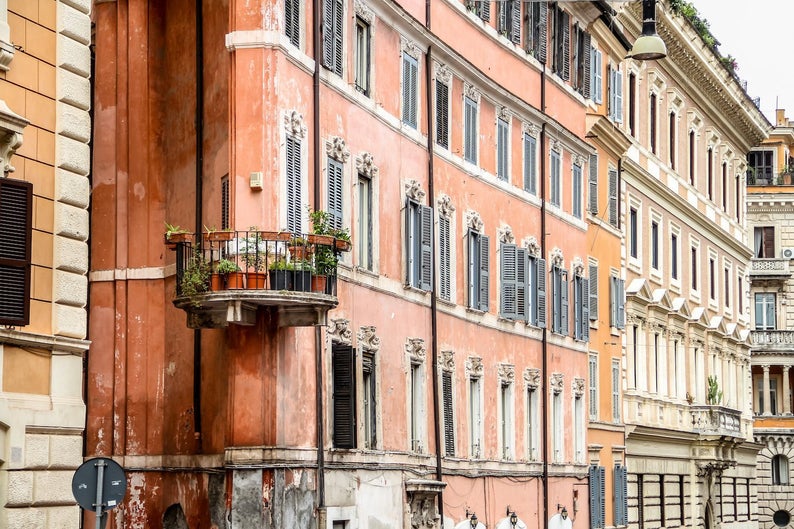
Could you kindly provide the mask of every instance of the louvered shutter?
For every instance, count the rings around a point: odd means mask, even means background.
[[[405,214],[405,242],[406,264],[406,285],[416,286],[414,278],[415,276],[414,272],[416,268],[415,262],[418,257],[417,253],[417,249],[415,241],[415,226],[418,221],[416,217],[416,210],[418,205],[409,199],[406,199]]]
[[[333,68],[335,73],[341,76],[343,71],[343,49],[344,45],[343,36],[343,0],[334,0],[334,27],[333,31],[334,37],[334,59]]]
[[[479,309],[483,311],[489,311],[489,268],[490,264],[489,237],[484,235],[480,235],[480,245],[479,270],[480,274]]]
[[[600,518],[600,513],[602,509],[603,501],[603,493],[600,487],[599,467],[594,465],[590,465],[588,473],[590,492],[589,496],[590,504],[590,529],[599,529],[603,527],[602,521]]]
[[[442,393],[443,407],[444,429],[444,436],[445,452],[447,456],[455,456],[455,444],[454,433],[455,429],[454,420],[453,394],[452,389],[452,374],[446,371],[442,373]]]
[[[559,332],[564,335],[569,335],[569,283],[566,274],[561,271],[560,284],[560,327]]]
[[[506,0],[504,1],[497,1],[496,8],[497,6],[497,30],[506,36],[509,36],[511,9],[512,0]]]
[[[582,340],[582,323],[581,312],[583,303],[581,295],[581,283],[582,279],[578,276],[574,276],[573,283],[574,305],[573,316],[574,314],[574,331],[573,335],[576,340]]]
[[[590,309],[589,304],[589,291],[590,279],[582,278],[582,282],[580,290],[580,304],[582,316],[580,320],[581,332],[581,339],[584,341],[589,341],[589,325],[590,317],[589,313]]]
[[[516,246],[512,244],[503,244],[501,251],[501,280],[502,284],[501,293],[501,305],[500,312],[502,317],[512,319],[516,318]]]
[[[440,254],[439,258],[440,274],[440,296],[442,299],[451,300],[451,256],[450,233],[450,222],[449,218],[441,216],[439,219],[439,236]]]
[[[548,3],[544,1],[539,4],[539,14],[537,22],[538,32],[538,39],[536,44],[537,56],[538,61],[543,64],[546,64],[547,58],[547,45],[548,23]]]
[[[447,85],[436,81],[436,142],[444,148],[449,148],[449,89]]]
[[[467,97],[465,99],[465,122],[464,155],[466,160],[472,163],[477,163],[477,132],[476,128],[477,122],[477,102]]]
[[[0,177],[0,324],[22,326],[29,324],[32,214],[32,184],[21,180]]]
[[[589,158],[589,183],[588,190],[589,210],[592,215],[597,216],[598,214],[598,154],[591,154]]]
[[[613,483],[614,489],[613,503],[614,507],[614,522],[616,526],[627,525],[627,468],[624,466],[615,466]]]
[[[618,124],[623,122],[623,81],[622,72],[618,69],[616,69],[615,74],[615,84],[616,88],[615,99],[615,120]]]
[[[618,288],[617,284],[618,278],[610,275],[610,327],[618,327],[618,304],[617,300]]]
[[[588,309],[589,319],[592,321],[598,321],[598,266],[592,263],[589,267],[589,305]]]
[[[323,66],[332,70],[334,69],[334,46],[335,42],[334,29],[334,2],[337,0],[323,0],[322,40],[323,42]]]
[[[286,152],[287,214],[287,228],[290,232],[298,234],[302,233],[301,216],[301,187],[300,176],[301,172],[300,159],[300,143],[288,135],[286,143]]]
[[[330,216],[329,223],[332,228],[341,229],[343,225],[343,205],[342,201],[343,177],[343,167],[341,163],[329,157],[328,162],[328,195],[327,199],[328,205],[328,213]]]
[[[538,327],[542,328],[546,328],[547,322],[547,310],[546,306],[547,290],[547,280],[546,260],[538,257],[536,271],[537,273],[535,282],[537,290],[537,309],[536,322]]]
[[[229,178],[227,173],[221,180],[221,230],[227,230],[230,228],[230,197]]]
[[[600,51],[594,49],[590,52],[593,59],[593,79],[591,89],[593,93],[593,101],[599,104],[603,103],[603,57]]]
[[[432,290],[432,236],[433,221],[432,210],[429,206],[420,205],[420,250],[421,254],[420,267],[420,283],[419,287],[423,290],[428,291]]]
[[[334,446],[338,448],[355,448],[356,444],[355,405],[355,364],[353,348],[348,345],[335,344],[332,348],[333,390],[333,434]]]
[[[526,321],[527,317],[527,284],[528,278],[527,273],[528,257],[526,248],[516,248],[516,318],[520,320]]]
[[[570,17],[568,13],[560,10],[561,15],[562,31],[562,78],[566,81],[570,80],[570,47],[571,45]]]
[[[300,2],[297,0],[285,0],[285,33],[290,42],[293,46],[299,46],[300,26]]]
[[[625,326],[625,281],[622,279],[618,279],[617,283],[618,289],[617,296],[617,318],[618,328],[623,329]]]
[[[480,0],[480,13],[479,15],[482,20],[487,22],[490,21],[490,0]]]
[[[497,175],[501,180],[508,181],[508,122],[500,118],[497,121]]]
[[[511,31],[510,38],[513,43],[520,45],[521,41],[521,0],[509,0],[512,7],[511,12]]]
[[[403,122],[413,128],[417,128],[417,91],[418,67],[418,62],[412,57],[404,53],[403,56]]]
[[[617,205],[618,187],[618,174],[616,169],[610,168],[608,172],[608,190],[609,198],[608,207],[609,223],[613,226],[617,226],[618,222],[618,209]]]
[[[583,57],[579,59],[582,66],[583,77],[580,81],[582,88],[582,95],[587,99],[591,99],[591,37],[588,32],[583,32],[583,50],[582,48]]]

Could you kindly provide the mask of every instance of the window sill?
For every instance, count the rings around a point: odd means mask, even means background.
[[[422,295],[426,295],[431,293],[431,291],[422,289],[408,284],[404,284],[403,286],[404,290],[411,292],[414,292]]]

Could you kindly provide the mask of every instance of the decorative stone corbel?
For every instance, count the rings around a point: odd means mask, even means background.
[[[332,136],[326,143],[326,153],[329,157],[338,161],[341,163],[346,163],[349,158],[350,153],[346,146],[345,140],[343,138],[336,136]]]
[[[563,251],[558,247],[554,247],[551,251],[549,260],[552,266],[556,266],[560,268],[564,268],[564,260]]]
[[[529,252],[531,256],[537,257],[541,257],[541,248],[539,242],[535,236],[531,236],[524,239],[523,245]]]
[[[424,362],[426,357],[426,348],[424,339],[418,338],[410,338],[406,339],[405,350],[412,364],[420,364]]]
[[[454,205],[452,203],[451,199],[448,195],[441,193],[438,199],[437,203],[439,215],[445,217],[450,218],[453,216],[455,209]]]
[[[479,213],[471,210],[466,212],[466,227],[471,229],[477,232],[482,232],[484,227],[484,223]]]
[[[285,112],[284,121],[286,133],[299,139],[305,138],[307,131],[307,127],[302,114],[296,110],[289,110]]]
[[[554,394],[559,394],[563,392],[564,386],[564,377],[563,373],[555,373],[557,372],[551,374],[550,381],[550,386]]]
[[[533,389],[538,389],[540,385],[540,370],[537,368],[525,368],[523,376],[524,380],[528,388]]]
[[[364,350],[374,352],[379,351],[381,342],[379,337],[376,334],[376,326],[362,326],[359,330],[357,337],[359,346]]]
[[[467,377],[480,377],[483,375],[484,369],[482,362],[482,357],[471,356],[467,358],[465,366]]]
[[[584,395],[585,387],[585,381],[583,378],[575,377],[572,383],[572,390],[575,397],[581,397]]]
[[[499,364],[497,373],[499,381],[503,384],[513,384],[515,377],[515,367],[511,364]]]
[[[356,158],[356,166],[358,173],[369,178],[374,178],[378,176],[379,171],[378,167],[374,163],[374,158],[372,154],[368,152],[363,152],[358,156]]]
[[[347,319],[331,319],[328,328],[327,333],[332,342],[348,345],[352,345],[352,330],[350,327],[350,321]]]
[[[3,172],[1,176],[7,176],[15,170],[10,160],[13,155],[22,144],[23,140],[22,130],[30,123],[24,118],[11,111],[4,101],[0,99],[0,162]]]
[[[405,184],[405,192],[407,197],[416,201],[420,203],[423,202],[426,195],[425,191],[421,188],[421,184],[417,181],[410,178]]]
[[[512,230],[511,226],[504,224],[498,231],[498,235],[499,241],[503,244],[515,244],[515,237]]]

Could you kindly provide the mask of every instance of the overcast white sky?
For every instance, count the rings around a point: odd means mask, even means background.
[[[747,90],[750,97],[761,97],[761,109],[771,124],[775,124],[776,97],[777,107],[785,109],[789,118],[794,120],[794,66],[791,59],[794,18],[794,0],[753,0],[749,2],[742,0],[690,0],[705,19],[709,22],[712,33],[720,43],[719,50],[723,56],[732,55],[738,63],[738,76],[749,83]]]

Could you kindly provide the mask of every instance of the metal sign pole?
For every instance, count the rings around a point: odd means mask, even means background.
[[[102,524],[103,510],[102,506],[103,494],[103,490],[104,468],[106,464],[104,460],[100,459],[94,464],[97,468],[97,478],[96,501],[95,506],[96,516],[95,529],[102,529]]]

